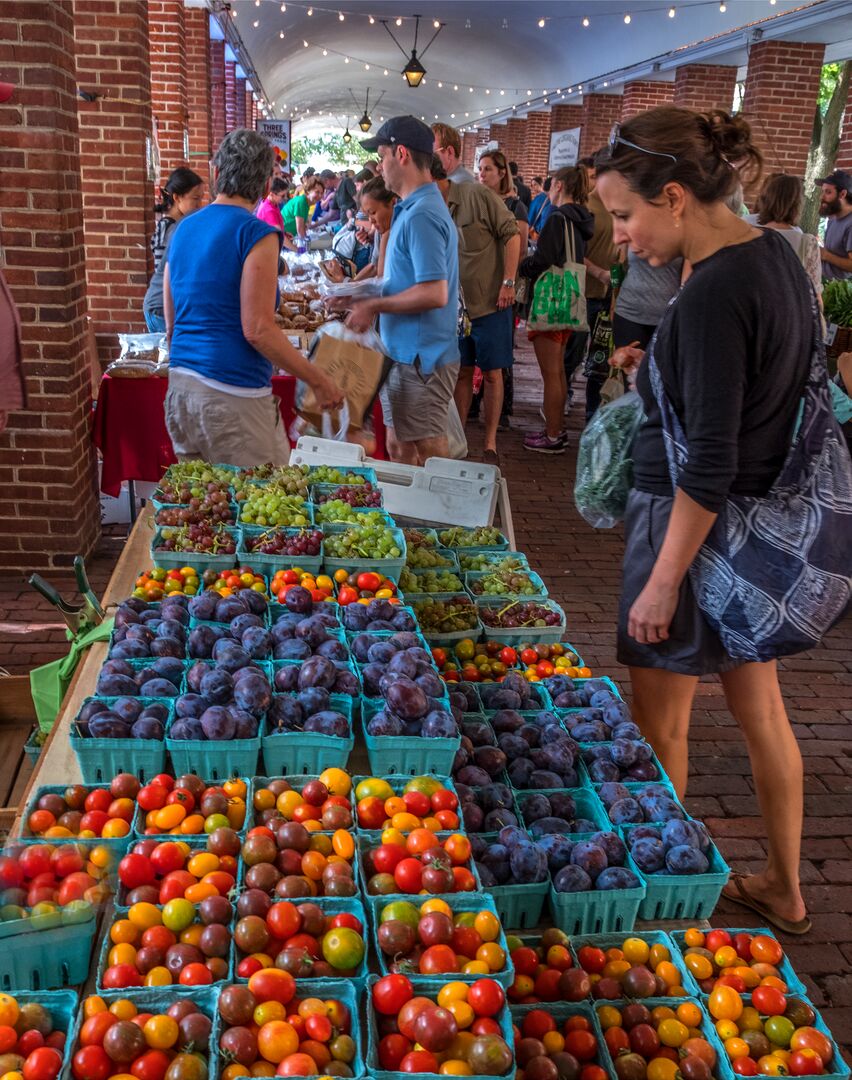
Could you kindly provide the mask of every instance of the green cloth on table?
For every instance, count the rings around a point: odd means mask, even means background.
[[[110,617],[97,626],[75,637],[68,631],[68,635],[71,645],[68,653],[65,657],[34,669],[30,673],[31,692],[41,732],[47,733],[51,730],[62,704],[63,699],[84,652],[96,641],[108,641],[113,629],[114,620]]]

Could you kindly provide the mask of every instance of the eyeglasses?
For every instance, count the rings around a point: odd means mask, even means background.
[[[623,145],[645,154],[667,158],[676,163],[678,159],[675,155],[664,152],[653,151],[621,137],[621,124],[617,123],[612,126],[608,144],[608,156],[611,160],[618,145]]]

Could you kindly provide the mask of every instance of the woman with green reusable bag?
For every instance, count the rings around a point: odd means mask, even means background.
[[[594,218],[585,205],[589,192],[588,176],[584,165],[560,169],[552,180],[549,197],[554,208],[541,231],[535,252],[521,262],[518,273],[531,282],[531,302],[527,320],[528,336],[532,342],[543,378],[543,406],[545,430],[526,434],[524,441],[525,449],[541,453],[556,454],[564,452],[567,444],[563,428],[567,387],[563,359],[564,347],[574,330],[588,330],[586,319],[584,254],[586,242],[593,236]]]

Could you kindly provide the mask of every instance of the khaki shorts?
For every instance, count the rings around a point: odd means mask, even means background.
[[[421,373],[419,358],[413,365],[393,363],[381,393],[381,400],[385,425],[394,429],[395,438],[402,442],[415,442],[427,439],[446,437],[448,428],[448,409],[453,398],[459,371],[459,362],[451,363],[437,368],[426,377]]]
[[[231,464],[244,467],[268,463],[283,465],[289,461],[289,445],[279,409],[279,399],[273,395],[256,398],[239,397],[207,386],[191,375],[174,368],[169,374],[169,386],[165,403],[166,425],[178,460],[202,459],[212,463]]]

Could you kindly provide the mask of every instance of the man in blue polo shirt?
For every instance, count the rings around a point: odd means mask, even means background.
[[[384,123],[374,139],[361,141],[366,150],[379,152],[385,185],[401,197],[394,210],[385,258],[383,295],[354,303],[347,322],[356,331],[368,328],[376,315],[380,315],[380,333],[392,366],[382,394],[384,418],[389,430],[388,446],[393,460],[420,465],[430,456],[450,456],[447,438],[448,414],[459,372],[458,327],[458,298],[459,284],[457,231],[441,194],[431,179],[433,136],[431,129],[413,116],[399,116]]]

